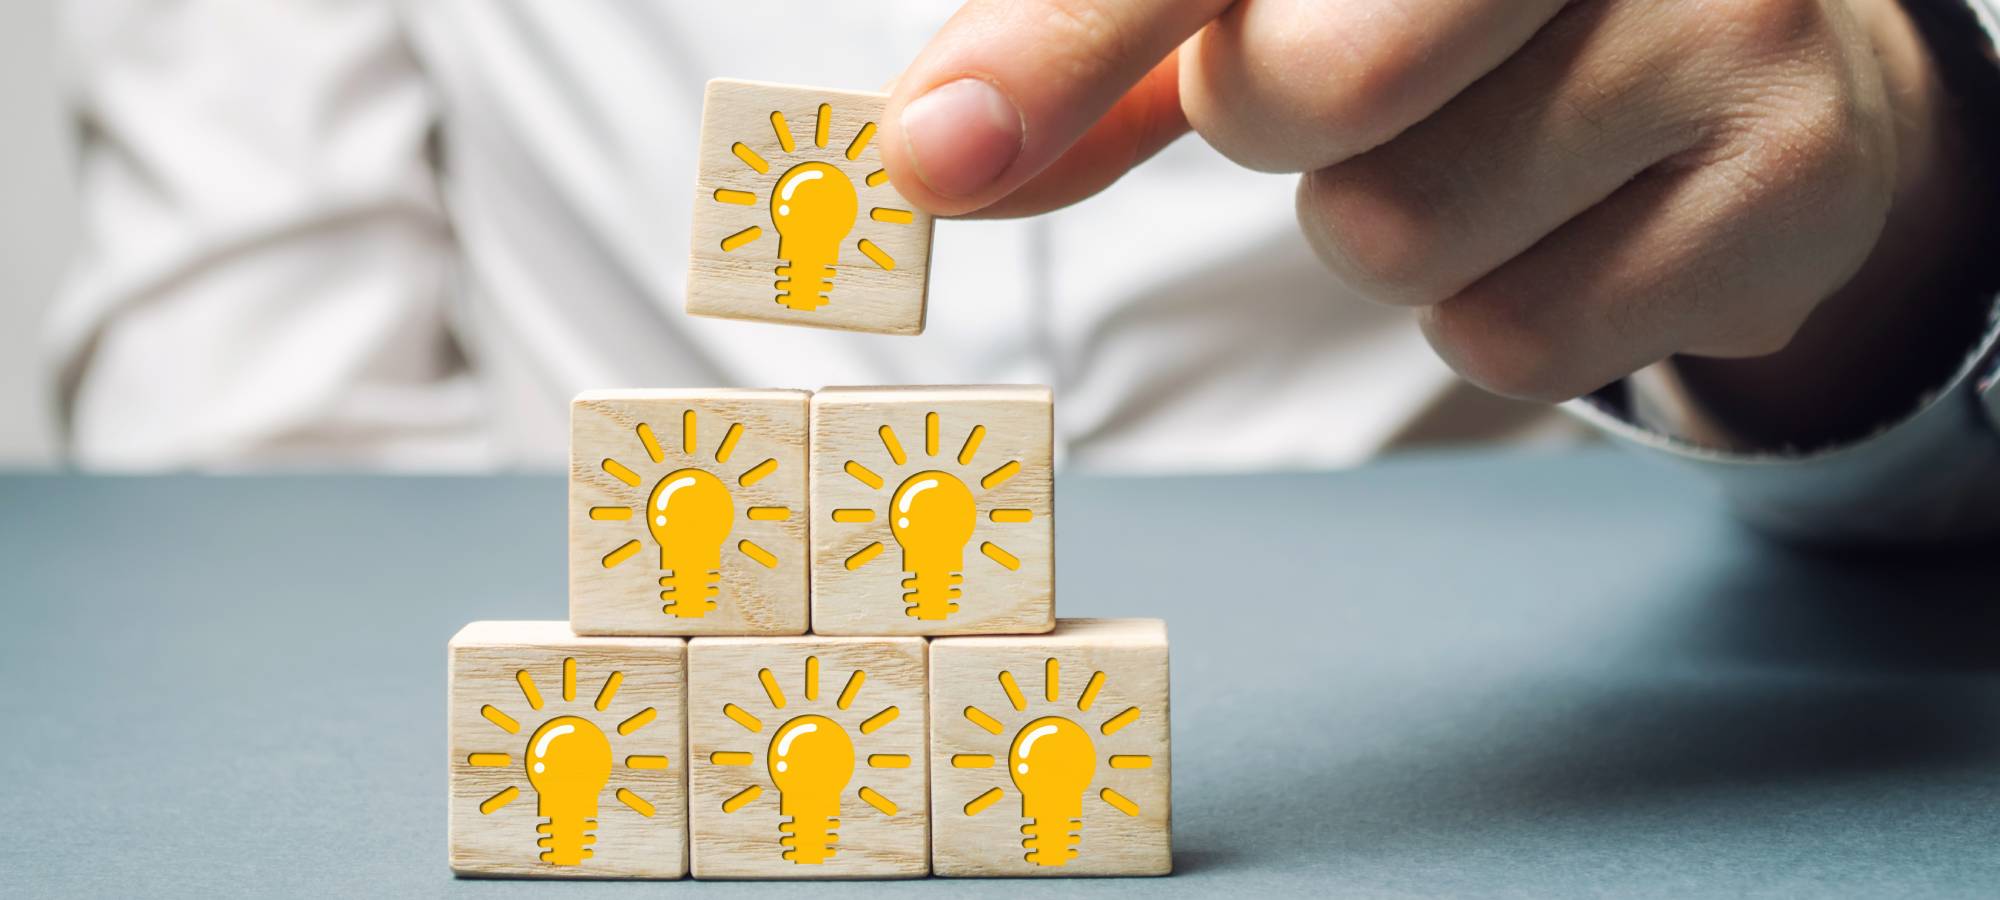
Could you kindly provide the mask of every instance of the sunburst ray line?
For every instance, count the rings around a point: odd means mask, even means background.
[[[969,465],[972,461],[987,432],[985,426],[976,424],[968,434],[956,458],[960,465]]]
[[[1108,736],[1113,734],[1140,718],[1141,712],[1138,707],[1130,707],[1103,723],[1100,729],[1101,733]]]
[[[849,460],[843,468],[846,473],[869,488],[877,490],[881,489],[885,483],[881,476],[868,469],[857,461]]]
[[[602,461],[601,466],[604,471],[631,487],[638,487],[642,479],[638,474],[623,464],[612,458],[607,458]]]
[[[774,458],[768,458],[746,471],[739,478],[739,486],[750,487],[769,475],[779,467],[778,461]]]
[[[863,153],[876,132],[877,128],[875,122],[866,122],[860,129],[845,151],[846,158],[851,161],[858,160],[859,156]]]
[[[844,565],[850,571],[858,570],[879,555],[884,550],[884,545],[880,542],[873,542],[846,558]]]
[[[770,119],[773,129],[783,151],[788,154],[795,152],[794,139],[786,119],[781,111],[772,111]]]
[[[1011,671],[1003,671],[998,674],[998,680],[1006,694],[1011,706],[1017,711],[1026,711],[1027,703]]]
[[[965,805],[964,810],[967,816],[975,816],[991,806],[1000,799],[1003,793],[1002,789],[998,787],[993,787],[971,800]]]
[[[753,225],[723,238],[720,245],[724,252],[732,252],[757,240],[763,232],[761,227]]]
[[[517,734],[520,729],[520,723],[493,705],[483,705],[480,711],[482,716],[509,734]]]
[[[490,815],[505,807],[519,796],[520,788],[513,786],[509,786],[479,804],[479,811],[485,815]]]
[[[654,707],[646,707],[618,724],[615,729],[623,736],[628,736],[649,724],[655,719],[657,712]]]
[[[654,805],[629,789],[620,787],[616,790],[615,797],[622,803],[641,815],[648,818],[653,817],[656,811]]]
[[[990,733],[997,736],[1003,732],[1004,728],[999,721],[975,706],[967,706],[963,713],[968,720]]]
[[[896,260],[868,237],[858,240],[856,246],[862,253],[866,257],[884,271],[894,271],[896,267]]]
[[[907,464],[907,457],[892,427],[885,423],[878,430],[879,437],[895,465],[901,466]]]
[[[856,795],[869,805],[887,816],[895,816],[898,812],[898,806],[886,797],[867,786],[862,786]]]
[[[859,730],[864,734],[871,734],[892,722],[898,717],[900,710],[895,706],[889,706],[862,722]]]
[[[762,724],[760,720],[740,707],[732,703],[727,703],[723,709],[725,716],[751,732],[756,733],[761,731]]]
[[[656,464],[664,462],[664,453],[650,425],[642,422],[637,425],[635,430],[650,459]]]
[[[607,678],[594,702],[594,708],[601,712],[607,710],[622,683],[623,675],[621,671],[613,671]]]
[[[723,801],[722,808],[725,813],[733,813],[745,807],[758,798],[762,792],[762,788],[756,785],[752,785]]]
[[[991,490],[1000,486],[1017,474],[1021,469],[1021,463],[1017,461],[1009,461],[981,479],[982,489]]]
[[[750,540],[744,539],[738,543],[738,549],[741,553],[769,569],[774,569],[779,565],[779,560],[773,553]]]
[[[767,668],[760,668],[757,677],[765,692],[769,701],[774,709],[783,709],[786,705],[786,698],[771,670]]]
[[[732,423],[726,431],[725,436],[715,452],[714,458],[717,463],[727,463],[743,433],[744,429],[741,423]]]
[[[982,543],[979,549],[982,554],[1001,566],[1011,571],[1018,571],[1022,565],[1020,559],[991,541]]]
[[[1087,712],[1090,708],[1105,682],[1105,673],[1096,670],[1088,680],[1086,685],[1076,704],[1077,709],[1081,712]]]
[[[732,145],[732,153],[759,174],[768,174],[770,168],[768,163],[745,143],[737,142]]]
[[[643,548],[640,541],[633,539],[606,554],[601,561],[603,568],[609,569],[613,568],[634,556]]]
[[[849,709],[859,693],[865,680],[865,672],[857,669],[852,674],[836,700],[837,709],[844,710]]]
[[[539,711],[543,705],[543,701],[538,689],[528,669],[517,670],[516,680],[524,697],[532,709]]]

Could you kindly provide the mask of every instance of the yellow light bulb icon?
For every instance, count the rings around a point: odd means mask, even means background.
[[[790,309],[811,311],[829,302],[833,278],[842,240],[852,230],[858,211],[858,194],[850,178],[839,169],[825,162],[804,162],[789,169],[778,179],[768,203],[774,225],[779,235],[776,301]]]
[[[1094,775],[1096,762],[1092,743],[1085,729],[1063,717],[1049,716],[1033,720],[1019,732],[1009,753],[1009,770],[1012,781],[1022,794],[1022,815],[1031,821],[1023,828],[1026,861],[1043,866],[1060,866],[1078,855],[1077,845],[1080,841],[1082,798]]]
[[[719,592],[722,544],[730,533],[734,512],[734,500],[720,479],[704,470],[689,468],[670,472],[656,485],[646,506],[648,529],[660,548],[662,576],[659,581],[664,614],[683,618],[699,618],[718,605],[714,598]]]
[[[773,784],[780,792],[780,814],[791,818],[780,826],[783,857],[797,864],[820,864],[833,855],[839,823],[840,798],[855,769],[855,751],[851,738],[831,719],[817,715],[803,715],[786,722],[774,735],[767,757]]]
[[[955,475],[933,470],[916,473],[901,484],[891,499],[892,533],[903,553],[903,568],[908,575],[902,582],[909,615],[922,620],[942,620],[958,608],[965,548],[976,527],[976,505],[970,489]]]
[[[588,846],[594,843],[599,794],[607,783],[613,763],[611,746],[603,731],[587,720],[576,716],[558,716],[543,724],[531,737],[526,758],[528,780],[537,794],[537,815],[545,820],[537,826],[542,861],[559,866],[575,866],[593,855]]]

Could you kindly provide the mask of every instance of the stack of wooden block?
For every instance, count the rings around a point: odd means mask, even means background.
[[[450,640],[450,864],[461,875],[622,878],[825,878],[1166,874],[1170,868],[1168,637],[1160,620],[1056,619],[1053,594],[1052,398],[1040,386],[597,392],[578,396],[571,413],[569,622],[474,622]]]

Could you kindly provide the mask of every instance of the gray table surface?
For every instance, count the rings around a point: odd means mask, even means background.
[[[870,883],[815,886],[812,897],[935,891],[1014,897],[1025,893],[1428,895],[2000,895],[2000,574],[1994,553],[1928,557],[1810,557],[1778,550],[1733,526],[1711,496],[1684,475],[1612,453],[1532,458],[1433,456],[1339,474],[1183,479],[1061,479],[1058,610],[1067,615],[1166,617],[1172,633],[1176,875],[1165,879]],[[445,867],[445,640],[469,619],[564,617],[564,486],[559,478],[100,478],[0,476],[0,835],[0,893],[15,895],[276,894],[541,896],[771,893],[773,884],[455,881]]]

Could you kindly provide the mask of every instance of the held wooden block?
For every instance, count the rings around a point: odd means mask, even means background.
[[[807,469],[805,434],[809,393],[802,390],[598,390],[580,394],[573,403],[569,508],[570,625],[580,635],[801,634],[808,626]]]
[[[933,866],[939,876],[1167,875],[1171,870],[1171,803],[1168,642],[1164,622],[1152,619],[1062,619],[1048,635],[941,638],[931,643]]]
[[[449,643],[449,855],[451,868],[460,875],[680,879],[687,871],[686,807],[685,642],[675,638],[591,638],[574,636],[563,622],[488,622],[467,624]]]
[[[1043,386],[966,386],[960,387],[828,388],[812,400],[813,622],[816,634],[931,634],[1044,633],[1054,626],[1053,591],[1052,395]]]
[[[691,827],[694,875],[699,878],[870,878],[923,876],[929,868],[925,643],[917,638],[697,638],[690,644]]]
[[[898,195],[883,170],[876,138],[887,95],[720,79],[708,83],[705,100],[687,287],[687,310],[690,314],[913,336],[923,331],[933,219]]]

